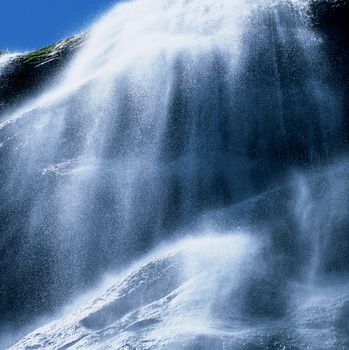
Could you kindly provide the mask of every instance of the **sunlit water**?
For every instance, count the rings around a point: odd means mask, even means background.
[[[1,183],[1,213],[4,252],[2,261],[4,326],[14,314],[15,323],[30,325],[38,316],[47,315],[96,284],[107,271],[125,270],[124,279],[115,277],[115,286],[131,297],[122,297],[111,289],[99,301],[79,310],[68,323],[49,324],[37,337],[32,335],[16,347],[21,350],[27,344],[44,348],[95,348],[95,343],[103,349],[110,325],[113,346],[137,348],[196,349],[199,345],[211,349],[267,348],[265,337],[271,337],[269,348],[278,349],[310,347],[318,349],[345,346],[345,293],[336,279],[348,272],[348,260],[345,255],[348,239],[348,197],[347,162],[327,163],[342,147],[344,140],[340,102],[335,91],[325,82],[330,70],[319,38],[307,25],[307,3],[303,1],[275,1],[141,0],[118,4],[94,24],[83,47],[43,94],[22,105],[11,115],[3,115],[0,121]],[[306,320],[308,300],[315,296],[308,315],[313,320],[318,304],[326,305],[333,291],[318,297],[319,285],[328,284],[330,274],[335,276],[338,303],[322,310],[323,317],[330,315],[330,323]],[[177,240],[188,235],[197,237],[169,245],[178,253],[154,255],[151,265],[138,262],[130,271],[127,267],[150,250],[170,240]],[[316,170],[303,170],[303,164],[318,163]],[[286,333],[289,324],[297,328],[296,335]],[[110,298],[118,307],[105,307]],[[175,337],[184,333],[189,336],[179,340]],[[317,341],[329,336],[331,341]],[[348,277],[341,277],[344,286]]]
[[[3,69],[5,69],[12,60],[20,54],[16,53],[9,53],[5,52],[0,55],[0,75]]]

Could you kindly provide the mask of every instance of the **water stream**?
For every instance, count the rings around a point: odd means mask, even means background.
[[[341,102],[326,78],[331,74],[321,38],[307,26],[307,1],[237,0],[137,0],[118,4],[91,26],[84,46],[42,95],[35,96],[11,115],[3,115],[0,120],[1,198],[1,295],[2,324],[10,328],[16,324],[29,325],[43,315],[49,315],[97,284],[108,271],[129,271],[131,278],[115,278],[129,297],[118,301],[118,294],[106,292],[116,306],[85,307],[68,322],[86,327],[70,334],[65,322],[44,329],[37,338],[30,336],[16,347],[37,346],[44,349],[107,348],[103,334],[114,323],[113,348],[152,349],[299,349],[307,347],[314,349],[344,349],[347,339],[342,320],[349,297],[338,284],[337,277],[347,274],[349,266],[345,251],[348,246],[348,165],[345,157],[336,157],[344,142]],[[337,305],[328,304],[328,314],[337,328],[325,322],[313,332],[301,310],[304,305],[324,305],[325,296],[318,297],[318,286],[330,281],[336,275]],[[182,253],[156,255],[159,266],[137,264],[133,273],[129,266],[164,243]],[[285,324],[292,324],[298,334],[285,334]],[[69,343],[56,335],[57,326],[62,334],[69,333]],[[195,342],[185,337],[179,342],[176,335],[195,334]],[[136,310],[142,310],[147,317],[135,316]],[[127,290],[145,287],[133,295]],[[156,288],[148,287],[149,281],[156,281]],[[317,316],[312,308],[308,318]],[[339,281],[347,285],[347,276]],[[271,337],[267,346],[266,333]]]

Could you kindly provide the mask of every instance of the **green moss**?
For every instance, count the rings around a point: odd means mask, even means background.
[[[25,54],[21,56],[20,55],[20,60],[24,62],[25,63],[33,63],[33,64],[42,62],[44,60],[53,52],[57,45],[58,44],[53,44],[36,50]]]
[[[18,59],[23,63],[36,65],[44,62],[51,58],[53,58],[57,55],[64,50],[72,48],[81,42],[83,35],[78,36],[73,36],[48,46],[29,52],[19,56]]]

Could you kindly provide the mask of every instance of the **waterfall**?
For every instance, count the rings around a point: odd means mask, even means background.
[[[12,53],[5,53],[0,56],[0,75],[2,74],[3,70],[5,70],[8,65],[18,54]]]
[[[278,1],[270,0],[136,0],[118,4],[91,26],[84,45],[43,94],[33,97],[15,111],[0,118],[2,257],[1,261],[3,322],[13,314],[19,324],[27,324],[41,315],[48,315],[96,285],[107,272],[118,273],[165,242],[178,248],[174,241],[182,240],[185,264],[174,262],[179,275],[190,274],[166,289],[163,293],[139,302],[140,294],[127,301],[133,311],[169,294],[175,299],[154,324],[150,337],[168,340],[183,320],[194,325],[200,319],[219,324],[223,331],[210,340],[203,329],[207,349],[234,348],[235,340],[223,341],[226,324],[232,320],[283,319],[292,307],[294,283],[312,288],[330,273],[348,272],[344,249],[335,243],[338,236],[347,245],[347,162],[335,158],[345,145],[341,102],[335,89],[327,83],[331,70],[324,52],[322,40],[307,24],[307,2],[299,0]],[[83,325],[95,331],[107,326],[112,321],[88,316],[85,309]],[[194,310],[201,315],[190,322],[185,312]],[[67,345],[80,347],[78,336]],[[235,334],[241,325],[240,321],[233,325]],[[170,349],[180,349],[176,339]],[[118,279],[120,283],[129,283],[132,279]],[[163,273],[145,270],[144,276],[153,273]],[[264,331],[259,327],[254,337]]]

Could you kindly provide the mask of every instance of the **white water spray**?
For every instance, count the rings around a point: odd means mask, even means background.
[[[274,185],[275,174],[286,173],[292,164],[327,159],[343,140],[342,118],[336,94],[327,84],[327,66],[320,39],[307,25],[307,5],[306,1],[218,0],[138,0],[117,5],[91,27],[84,45],[60,76],[44,94],[35,97],[12,114],[3,116],[0,126],[1,162],[7,166],[1,174],[2,195],[1,214],[9,241],[16,251],[15,259],[8,250],[3,258],[9,268],[4,295],[15,289],[19,297],[13,302],[17,308],[30,299],[26,313],[34,309],[39,313],[56,308],[95,283],[106,271],[121,268],[170,237],[186,235],[196,229],[197,218],[211,209],[231,208],[243,227],[252,227],[253,235],[207,237],[184,241],[180,247],[184,259],[180,264],[159,256],[149,264],[136,269],[114,291],[105,298],[114,298],[110,305],[105,306],[103,298],[90,305],[88,310],[79,311],[67,331],[65,322],[47,326],[38,336],[41,348],[47,346],[45,332],[64,348],[86,348],[95,342],[103,345],[111,324],[121,349],[129,341],[142,349],[154,339],[154,349],[161,349],[161,344],[181,348],[173,337],[191,324],[193,333],[211,337],[200,342],[209,348],[236,348],[235,338],[256,345],[266,332],[261,325],[288,316],[289,298],[289,281],[299,279],[299,269],[305,263],[298,244],[308,232],[323,222],[312,224],[311,214],[320,208],[326,211],[326,201],[314,202],[303,182],[298,198],[298,213],[290,215],[285,208],[286,196],[274,202],[260,195]],[[320,257],[318,242],[320,236],[315,234],[305,245],[312,255],[311,278],[322,272],[317,268]],[[225,222],[230,222],[229,210],[221,212]],[[142,339],[136,332],[144,326],[146,330]],[[23,341],[35,345],[36,335]],[[244,217],[236,203],[246,210]],[[243,202],[256,195],[256,201]],[[135,285],[140,285],[138,292],[132,292]],[[283,211],[285,218],[280,218],[278,210]],[[68,333],[70,341],[62,340]]]

